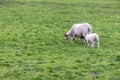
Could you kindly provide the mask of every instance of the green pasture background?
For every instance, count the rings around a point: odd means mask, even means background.
[[[0,80],[120,80],[120,0],[0,0]],[[92,25],[93,31],[99,35],[100,39],[100,48],[89,48],[84,44],[84,40],[79,41],[77,37],[74,44],[69,44],[65,42],[64,33],[68,31],[74,23],[81,23],[86,22]]]

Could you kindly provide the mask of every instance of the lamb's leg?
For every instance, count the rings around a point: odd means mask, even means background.
[[[91,44],[89,43],[86,44],[89,48]]]
[[[97,42],[97,46],[99,49],[100,45],[99,47],[99,42]]]
[[[92,49],[94,46],[94,42],[92,42],[91,45]]]

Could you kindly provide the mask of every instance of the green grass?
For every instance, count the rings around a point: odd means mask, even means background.
[[[120,40],[119,34],[120,28],[120,5],[119,7],[120,1],[118,0],[5,0],[4,2],[0,0],[0,80],[120,80]],[[67,44],[65,41],[64,33],[70,29],[72,24],[77,23],[81,23],[83,22],[87,22],[91,24],[93,28],[93,32],[96,32],[100,37],[100,48],[89,48],[85,45],[83,40],[80,42],[78,38],[74,44]]]

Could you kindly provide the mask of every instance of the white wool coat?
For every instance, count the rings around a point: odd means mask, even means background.
[[[76,37],[80,37],[78,38],[85,37],[88,33],[89,35],[92,31],[92,28],[90,24],[86,23],[76,23],[78,24],[73,24],[73,25],[69,31],[64,35],[69,36],[71,36],[68,38],[73,37],[73,38]]]
[[[99,36],[95,33],[90,33],[92,34],[87,34],[85,37],[86,42],[88,46],[94,47],[94,44],[96,41],[97,47],[100,47],[99,44]]]

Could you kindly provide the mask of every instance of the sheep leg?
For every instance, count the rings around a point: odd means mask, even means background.
[[[73,36],[72,41],[72,45],[74,42],[75,38]]]
[[[89,46],[88,42],[85,38],[84,43],[85,41],[85,45]]]
[[[83,32],[80,34],[84,37],[85,37],[85,33]]]
[[[80,42],[80,44],[82,39],[81,36],[79,36]]]
[[[72,45],[74,42],[75,38],[75,34],[73,34],[72,41]]]

